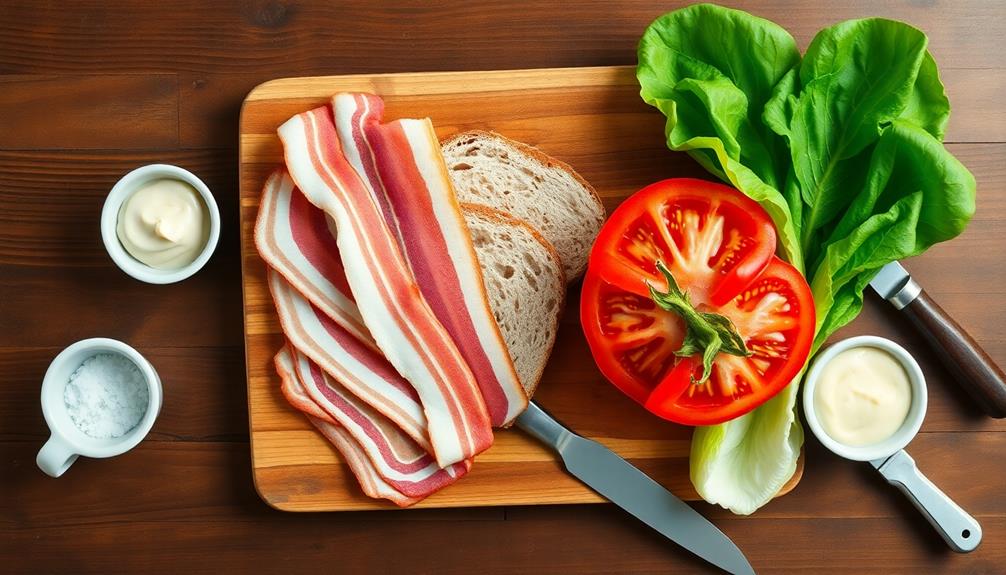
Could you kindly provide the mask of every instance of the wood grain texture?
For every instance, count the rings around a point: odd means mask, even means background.
[[[109,258],[96,232],[105,197],[120,177],[140,165],[160,162],[178,165],[199,175],[214,195],[221,213],[221,246],[214,258],[237,264],[238,235],[227,231],[237,229],[236,175],[231,167],[236,160],[236,151],[224,149],[182,150],[13,150],[0,148],[0,200],[5,208],[0,211],[0,264],[8,271],[20,268],[43,268],[63,270],[93,268],[113,274]],[[143,121],[133,132],[141,132],[158,129],[160,121]],[[0,296],[0,305],[22,289],[0,284],[0,290],[9,287],[13,290]],[[47,345],[46,341],[21,341],[22,345]],[[90,282],[83,288],[98,290],[103,284]],[[51,141],[54,147],[62,144],[55,135]],[[230,270],[239,274],[239,265]]]
[[[633,68],[599,68],[328,77],[279,80],[261,85],[249,94],[242,109],[240,144],[242,254],[251,438],[256,489],[271,506],[287,511],[321,511],[388,508],[390,504],[365,497],[339,455],[282,396],[272,360],[283,340],[252,234],[264,174],[283,162],[275,129],[292,115],[324,103],[339,91],[368,91],[384,96],[387,118],[431,116],[440,137],[473,128],[489,129],[538,146],[550,155],[571,162],[589,182],[594,173],[617,171],[623,164],[610,151],[614,141],[624,153],[634,153],[660,161],[654,151],[663,147],[659,133],[642,127],[659,123],[659,118],[639,101]],[[638,406],[607,384],[595,367],[576,368],[589,353],[577,322],[564,321],[535,399],[569,427],[612,448],[684,499],[698,499],[687,475],[691,430],[650,416],[637,417]],[[497,431],[494,446],[477,458],[474,467],[463,480],[417,504],[421,507],[440,507],[600,502],[604,499],[568,474],[545,447],[516,430]],[[629,180],[620,186],[594,186],[609,209],[644,184]],[[578,298],[570,297],[563,317],[577,317]],[[781,492],[788,492],[799,480],[803,465]],[[633,178],[651,171],[643,168],[632,173]],[[577,101],[575,112],[565,105]]]
[[[73,562],[73,573],[86,574],[171,572],[183,565],[189,573],[235,572],[240,573],[310,573],[331,562],[341,573],[436,573],[440,575],[469,575],[477,563],[478,574],[563,573],[610,575],[614,573],[667,574],[714,574],[709,567],[611,506],[576,506],[549,509],[524,507],[508,510],[506,521],[451,519],[426,521],[383,518],[360,522],[357,513],[343,519],[324,514],[241,515],[205,520],[157,520],[127,519],[96,526],[75,524],[12,530],[0,528],[0,534],[8,548],[20,550],[5,557],[5,568],[15,573],[36,573],[38,565],[70,565],[69,557],[87,559]],[[942,540],[930,538],[931,528],[906,515],[898,518],[720,519],[717,525],[745,551],[757,573],[874,573],[914,575],[921,573],[1000,573],[1006,554],[1003,546],[984,546],[968,556],[948,552]],[[1006,517],[982,517],[985,541],[1006,537]],[[65,557],[54,558],[50,550],[57,548]]]
[[[4,134],[4,147],[17,148],[55,147],[72,149],[133,148],[153,149],[178,145],[178,88],[174,74],[133,74],[104,77],[91,75],[83,76],[49,75],[0,76],[0,108],[18,111],[0,115],[0,133]],[[119,94],[118,98],[108,99],[109,91]]]
[[[369,0],[342,0],[338,2],[301,2],[290,0],[223,0],[209,10],[200,0],[181,0],[151,17],[152,7],[144,0],[123,0],[111,5],[99,0],[81,0],[76,10],[67,10],[60,4],[6,2],[0,5],[0,73],[134,72],[255,73],[265,70],[269,76],[444,70],[502,69],[620,64],[631,62],[639,36],[648,23],[661,14],[687,3],[679,2],[611,2],[607,0],[582,0],[573,7],[561,0],[471,1],[409,0],[377,5]],[[942,67],[1006,68],[1006,40],[992,24],[1003,17],[998,2],[983,0],[890,1],[852,0],[827,4],[781,0],[739,0],[726,3],[784,25],[804,49],[818,30],[844,19],[877,16],[903,19],[928,32],[932,52]]]
[[[238,129],[238,113],[242,99],[267,76],[263,73],[255,74],[244,73],[240,74],[188,74],[179,79],[180,100],[179,137],[183,146],[224,146],[232,144]],[[956,111],[965,107],[974,112],[970,114],[952,114],[947,128],[946,141],[982,143],[1006,140],[1006,113],[999,104],[999,97],[1006,88],[1006,68],[980,69],[956,68],[941,62],[940,75]],[[340,66],[308,67],[294,66],[276,71],[274,75],[286,77],[341,73],[355,70],[340,59]],[[570,65],[587,66],[596,65],[604,62],[585,56]],[[457,69],[492,69],[489,64],[483,66],[469,65]],[[532,66],[534,62],[514,64],[518,67]],[[443,69],[439,66],[432,66],[428,70]]]
[[[145,442],[215,442],[230,441],[245,444],[248,438],[247,411],[244,406],[246,394],[244,382],[244,350],[242,346],[169,347],[167,338],[161,337],[161,347],[144,343],[134,343],[137,350],[149,360],[161,378],[165,392],[165,400],[157,420]],[[61,349],[54,347],[28,348],[0,348],[0,373],[4,373],[4,383],[0,387],[0,441],[25,440],[40,442],[49,435],[38,406],[38,386],[50,362]],[[121,333],[122,340],[133,342],[137,338]]]
[[[246,470],[250,458],[246,446],[233,443],[145,443],[133,452],[108,461],[82,460],[60,481],[40,480],[32,464],[37,442],[0,442],[1,460],[15,462],[0,479],[0,487],[21,497],[0,499],[0,545],[5,551],[5,573],[53,572],[39,567],[61,564],[50,549],[81,559],[73,572],[92,573],[151,571],[196,571],[301,572],[313,563],[338,554],[340,572],[470,572],[472,561],[480,561],[480,571],[499,573],[518,568],[534,572],[668,572],[706,572],[702,565],[611,506],[513,507],[366,513],[278,513],[259,503]],[[905,562],[905,571],[884,569],[883,573],[960,571],[995,573],[991,565],[1006,555],[1001,546],[986,545],[1006,535],[1003,504],[995,483],[970,481],[970,462],[992,457],[1006,448],[1004,434],[976,434],[967,442],[956,433],[933,433],[920,439],[912,450],[921,468],[978,518],[985,530],[986,544],[969,557],[950,553],[897,492],[864,466],[851,466],[813,446],[807,456],[817,473],[756,516],[742,519],[705,504],[696,505],[743,548],[759,572],[799,572],[815,566],[832,567],[821,571],[873,572],[877,561]],[[821,540],[834,541],[844,541],[822,554]],[[393,555],[413,553],[408,567]],[[505,544],[507,561],[491,558]],[[380,552],[391,542],[397,547],[394,554]],[[848,485],[862,483],[863,491],[849,490]]]
[[[80,459],[74,466],[74,473],[65,475],[66,481],[49,481],[41,478],[33,462],[40,440],[0,441],[0,458],[13,463],[0,478],[0,486],[7,492],[17,492],[21,497],[0,499],[0,526],[42,528],[80,523],[97,524],[134,520],[209,521],[226,518],[259,519],[283,516],[263,504],[255,491],[249,471],[250,453],[245,442],[232,441],[147,441],[126,455],[107,460]],[[882,478],[865,466],[850,465],[815,443],[808,446],[808,474],[790,494],[780,498],[751,517],[739,518],[720,508],[700,502],[691,504],[715,522],[733,518],[755,523],[763,519],[898,518],[908,522],[914,517],[905,511],[913,509]],[[921,470],[978,518],[1006,515],[1006,501],[996,496],[1000,486],[995,482],[968,481],[974,467],[969,463],[995,457],[1006,447],[1006,433],[981,433],[931,432],[921,435],[910,448]],[[503,520],[513,507],[472,507],[451,509],[411,509],[400,512],[350,512],[314,514],[329,522],[424,520],[431,517]],[[850,484],[862,484],[862,490],[848,489]],[[117,495],[110,502],[110,491]]]
[[[226,0],[214,3],[80,0],[61,2],[0,2],[0,81],[9,92],[0,97],[0,296],[0,553],[4,573],[317,573],[318,569],[351,573],[706,573],[709,568],[609,505],[512,506],[395,512],[279,513],[263,504],[254,491],[250,470],[241,317],[236,158],[241,101],[254,86],[272,78],[357,73],[502,69],[633,64],[636,39],[651,19],[686,2],[675,0],[452,2],[445,0]],[[922,470],[981,521],[986,540],[972,555],[954,555],[901,496],[867,467],[839,460],[808,436],[804,478],[794,491],[744,519],[701,502],[691,504],[735,539],[760,573],[999,573],[1006,559],[1006,513],[1001,492],[1003,422],[984,417],[902,315],[871,296],[862,317],[835,337],[867,332],[894,338],[919,358],[929,382],[930,405],[923,431],[909,448]],[[979,185],[978,213],[965,234],[905,264],[932,295],[1001,365],[1006,364],[1006,268],[1006,121],[1000,101],[1006,82],[1006,4],[996,0],[867,1],[730,0],[730,4],[779,22],[805,47],[817,29],[843,19],[876,15],[903,19],[926,31],[954,108],[948,133],[949,149],[975,174]],[[165,407],[150,438],[129,454],[109,460],[81,460],[60,480],[47,479],[34,466],[34,454],[47,434],[38,405],[38,385],[50,358],[75,339],[97,335],[117,336],[139,347],[165,376]],[[115,270],[95,234],[102,198],[118,177],[138,165],[157,161],[180,164],[202,177],[217,196],[224,221],[222,244],[204,272],[176,286],[144,287]],[[610,142],[611,159],[589,175],[597,186],[622,191],[661,177],[704,174],[689,158],[662,149],[658,125],[640,124],[655,140],[643,150],[621,150],[625,140]],[[565,358],[551,377],[579,378],[590,369],[587,361]],[[51,131],[47,118],[86,118],[88,122]],[[549,147],[557,138],[534,132],[532,117],[519,128]],[[573,164],[593,161],[566,143]],[[640,412],[633,411],[624,424],[630,432]],[[588,414],[569,414],[578,425],[589,422]],[[575,330],[575,318],[566,317],[563,329]],[[173,126],[170,101],[178,103]]]

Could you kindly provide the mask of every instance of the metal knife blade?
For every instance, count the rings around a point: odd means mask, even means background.
[[[901,290],[910,279],[910,274],[899,262],[894,261],[883,266],[879,272],[869,284],[882,298],[886,299],[891,297]]]
[[[565,427],[532,402],[527,409],[516,421],[516,425],[555,450],[560,456],[567,470],[591,488],[669,539],[717,567],[735,575],[755,574],[753,569],[743,554],[729,538],[700,514],[628,462],[601,444],[578,435]]]
[[[883,266],[874,278],[869,284],[880,296],[894,305],[896,309],[902,309],[919,295],[921,288],[912,279],[908,271],[896,260]]]

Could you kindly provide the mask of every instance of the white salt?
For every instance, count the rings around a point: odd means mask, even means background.
[[[148,403],[148,389],[144,378],[138,367],[128,358],[115,354],[98,354],[85,360],[71,375],[64,391],[64,401],[71,419],[78,428],[90,437],[101,439],[114,438],[123,436],[139,423],[146,411]]]

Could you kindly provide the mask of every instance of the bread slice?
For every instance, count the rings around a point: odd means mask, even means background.
[[[462,204],[462,209],[482,271],[489,302],[522,385],[530,398],[536,389],[554,344],[565,295],[565,278],[560,258],[554,247],[531,226],[507,214],[482,205]]]
[[[443,154],[459,201],[485,205],[509,214],[537,229],[558,251],[568,281],[572,281],[585,271],[590,249],[605,217],[604,207],[593,188],[568,165],[547,155],[535,148],[492,132],[475,130],[455,134],[441,143]]]

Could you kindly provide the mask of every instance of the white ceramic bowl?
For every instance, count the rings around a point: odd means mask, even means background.
[[[133,348],[117,340],[105,338],[93,338],[76,342],[65,349],[53,359],[44,377],[41,390],[41,404],[44,417],[51,432],[50,438],[39,452],[36,461],[39,467],[50,476],[59,478],[80,455],[98,458],[111,457],[125,452],[137,445],[150,431],[159,413],[162,402],[162,389],[159,377],[150,362]],[[116,438],[101,439],[88,436],[75,425],[67,412],[64,396],[64,390],[72,373],[88,358],[101,353],[117,354],[130,360],[142,373],[148,389],[148,405],[145,413],[135,427],[124,435]]]
[[[106,198],[101,215],[101,236],[107,252],[119,268],[132,277],[144,282],[154,284],[169,284],[183,280],[193,275],[205,265],[215,250],[220,234],[220,217],[218,207],[213,196],[205,184],[191,172],[176,166],[164,164],[151,164],[135,169],[124,176],[115,184]],[[120,208],[127,198],[135,191],[148,182],[157,179],[173,179],[183,181],[197,190],[206,206],[209,217],[209,232],[207,241],[201,252],[193,262],[182,268],[171,270],[157,269],[140,262],[128,253],[119,241],[116,230]]]
[[[927,406],[927,389],[923,373],[919,365],[905,349],[893,341],[875,336],[859,336],[842,340],[830,346],[815,359],[805,380],[803,394],[803,404],[807,423],[817,438],[831,451],[845,458],[858,461],[871,461],[889,456],[902,449],[912,440],[919,430],[925,417]],[[817,416],[814,397],[818,380],[825,366],[839,353],[856,347],[873,347],[888,352],[900,362],[908,375],[912,397],[908,413],[901,427],[888,439],[880,443],[863,446],[848,446],[833,439],[825,430]]]

